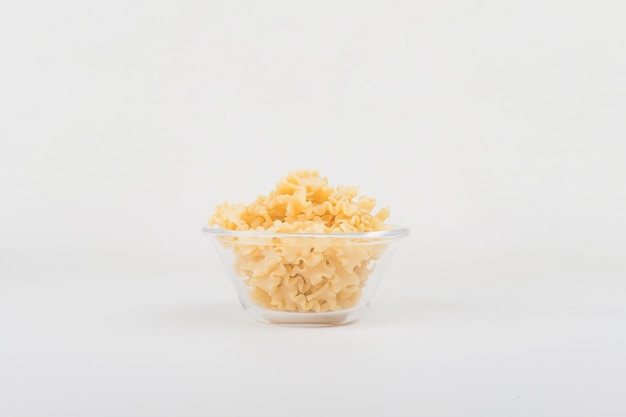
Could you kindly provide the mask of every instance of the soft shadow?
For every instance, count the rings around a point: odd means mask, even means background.
[[[411,299],[399,299],[392,303],[388,302],[381,304],[374,303],[371,307],[365,319],[371,324],[391,325],[402,324],[419,324],[419,323],[457,316],[460,317],[476,313],[480,310],[480,306],[470,304],[461,300],[417,298]]]
[[[463,317],[480,313],[481,309],[479,304],[472,304],[459,300],[427,299],[428,298],[412,299],[407,298],[381,304],[374,303],[362,319],[339,326],[342,327],[350,327],[364,323],[375,326],[413,325],[453,317]],[[185,307],[164,309],[143,317],[158,326],[170,329],[198,328],[216,330],[227,330],[244,327],[282,327],[286,328],[299,326],[268,324],[254,321],[239,305],[232,303],[209,303]],[[318,328],[331,328],[335,326]]]
[[[181,328],[188,327],[220,329],[228,329],[237,326],[247,325],[249,326],[254,325],[245,312],[239,305],[230,303],[207,303],[207,304],[188,306],[190,307],[165,309],[156,313],[152,317],[156,322],[168,327],[174,327]]]

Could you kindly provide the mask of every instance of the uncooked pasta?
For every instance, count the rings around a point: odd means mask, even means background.
[[[356,238],[360,244],[356,245],[349,239],[333,239],[333,235],[344,233],[370,232],[388,229],[384,222],[390,214],[386,207],[374,214],[375,199],[358,195],[358,187],[329,186],[328,180],[315,171],[296,171],[282,178],[267,196],[259,196],[252,204],[235,204],[225,203],[218,206],[209,220],[209,224],[225,230],[282,233],[304,233],[327,234],[328,239],[289,236],[285,238],[259,238],[251,244],[249,239],[244,243],[236,237],[223,238],[221,243],[230,248],[235,256],[234,269],[250,289],[250,299],[262,307],[273,310],[300,312],[323,312],[340,310],[352,307],[358,303],[374,262],[387,247],[383,244],[367,244],[366,240]]]

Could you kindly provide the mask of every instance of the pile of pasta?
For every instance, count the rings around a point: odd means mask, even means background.
[[[364,287],[375,263],[387,246],[372,243],[362,239],[333,238],[333,233],[368,232],[388,229],[384,222],[389,215],[389,209],[383,208],[374,215],[375,199],[364,196],[357,197],[358,187],[333,187],[316,171],[294,171],[278,181],[275,189],[266,196],[259,196],[252,204],[233,204],[227,203],[217,206],[215,213],[209,218],[209,224],[225,230],[270,232],[275,233],[325,233],[328,237],[319,238],[289,236],[284,238],[243,238],[233,237],[223,238],[222,243],[230,248],[235,256],[235,270],[250,288],[250,300],[271,310],[302,312],[328,312],[354,307],[359,301]]]

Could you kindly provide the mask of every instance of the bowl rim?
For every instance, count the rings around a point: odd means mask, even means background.
[[[394,238],[403,238],[409,236],[410,232],[408,228],[403,226],[391,225],[391,229],[377,231],[363,232],[329,233],[304,233],[292,232],[288,233],[280,232],[254,231],[246,231],[226,230],[215,227],[211,227],[204,225],[201,230],[205,236],[226,236],[243,238],[250,237],[279,238],[330,238],[334,239],[375,238],[387,239]]]

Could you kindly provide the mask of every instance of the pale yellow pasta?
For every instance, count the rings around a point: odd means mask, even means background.
[[[289,174],[278,182],[277,187],[266,196],[259,196],[251,205],[222,203],[208,222],[225,230],[248,231],[260,231],[276,233],[327,233],[329,238],[259,238],[254,242],[238,243],[237,237],[222,241],[233,251],[235,258],[234,268],[250,288],[250,300],[266,308],[281,311],[322,312],[339,310],[355,306],[360,300],[362,291],[373,268],[372,261],[379,258],[386,246],[379,244],[354,244],[348,239],[333,239],[333,234],[351,232],[366,232],[388,229],[384,222],[390,213],[386,208],[372,214],[376,201],[372,198],[358,195],[358,187],[332,187],[317,171],[298,171]]]

